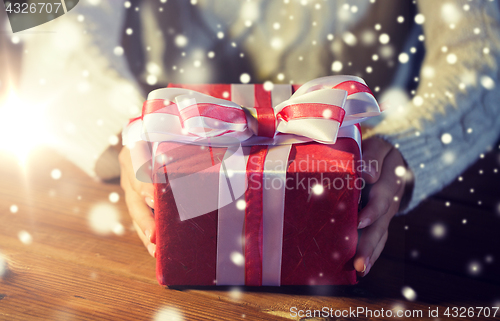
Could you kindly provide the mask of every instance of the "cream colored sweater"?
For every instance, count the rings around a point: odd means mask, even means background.
[[[242,53],[250,58],[257,71],[257,81],[265,80],[300,83],[323,75],[343,73],[352,62],[345,53],[345,48],[365,53],[365,45],[370,43],[380,49],[379,58],[389,65],[397,63],[399,54],[390,45],[379,45],[379,37],[385,32],[392,39],[391,30],[384,30],[385,20],[361,33],[349,32],[364,23],[374,8],[371,1],[256,0],[248,1],[200,0],[192,2],[168,0],[165,5],[176,3],[186,6],[199,6],[201,16],[213,35],[211,39],[199,37],[173,39],[181,47],[186,40],[197,48],[186,46],[184,65],[164,66],[161,58],[164,51],[180,49],[165,46],[158,23],[151,19],[151,10],[159,10],[157,1],[137,7],[129,2],[84,0],[67,15],[36,28],[37,33],[19,33],[26,49],[23,68],[22,94],[25,99],[51,103],[47,106],[46,117],[57,149],[90,175],[94,175],[95,161],[116,137],[129,117],[138,115],[144,96],[136,79],[129,70],[120,44],[123,33],[129,26],[123,26],[127,10],[139,11],[145,42],[141,46],[148,62],[142,77],[152,83],[182,79],[189,81],[194,74],[199,82],[211,82],[211,75],[215,73],[204,47],[219,39],[226,39],[237,55]],[[385,120],[367,132],[368,136],[379,135],[398,147],[414,174],[414,190],[408,210],[452,181],[484,151],[492,147],[499,134],[500,120],[498,87],[500,48],[499,10],[497,1],[472,1],[459,0],[448,2],[422,0],[417,3],[421,14],[416,20],[423,23],[426,52],[418,89],[409,103],[386,113]],[[336,58],[325,62],[325,52]],[[338,70],[339,64],[332,66],[335,59],[345,68]],[[398,19],[390,14],[385,19]],[[178,31],[162,30],[170,34]],[[126,34],[138,32],[132,29]]]

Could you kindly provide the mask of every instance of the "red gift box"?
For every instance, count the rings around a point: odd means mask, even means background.
[[[277,85],[266,88],[262,85],[175,85],[151,92],[143,107],[142,116],[132,120],[123,132],[123,141],[131,150],[132,162],[137,179],[155,184],[155,202],[157,277],[161,285],[341,285],[357,283],[353,263],[357,242],[357,213],[360,191],[364,184],[361,178],[361,139],[359,122],[381,113],[378,104],[363,80],[352,76],[332,76],[313,80],[301,86]]]
[[[339,138],[334,145],[314,143],[294,144],[290,152],[285,196],[281,272],[280,285],[344,285],[356,283],[356,274],[352,260],[356,252],[357,238],[357,215],[360,192],[358,179],[360,175],[355,165],[360,159],[359,147],[356,141],[350,138]],[[218,219],[218,210],[181,222],[169,182],[164,167],[159,167],[156,173],[160,178],[167,177],[166,183],[155,183],[155,217],[157,229],[156,245],[157,279],[161,285],[214,285],[216,281]],[[173,164],[181,174],[206,168],[206,163],[208,150],[202,150],[196,145],[187,145],[177,150],[178,160]],[[212,181],[218,177],[220,162],[211,167],[211,173],[205,173],[207,180]],[[318,195],[310,189],[308,182],[323,182],[323,192]],[[215,159],[222,159],[226,148],[212,148],[211,152]],[[172,143],[162,143],[163,147],[168,149]],[[255,204],[249,201],[247,207],[252,208]],[[238,211],[234,203],[227,205]],[[195,194],[192,201],[196,201]]]
[[[265,187],[255,190],[255,177],[262,179],[264,170],[262,165],[270,147],[263,145],[253,146],[247,153],[248,163],[257,164],[246,167],[247,182],[244,207],[239,209],[236,200],[220,208],[183,221],[172,188],[172,180],[201,171],[197,184],[217,193],[222,160],[227,150],[223,147],[210,147],[173,142],[160,142],[155,149],[156,161],[153,172],[155,187],[155,200],[157,279],[161,285],[341,285],[357,283],[353,263],[357,242],[357,216],[361,185],[357,163],[361,161],[359,137],[339,137],[335,144],[312,142],[297,143],[290,146],[285,176],[284,196],[273,201],[283,204],[282,224],[268,227],[262,217],[262,194],[267,192]],[[194,90],[217,98],[234,100],[235,94],[230,85],[173,85],[172,87]],[[256,107],[271,107],[271,96],[262,85],[251,85]],[[227,237],[221,237],[224,233],[241,234],[241,251],[235,254],[224,248]],[[354,97],[360,93],[371,94],[365,85],[348,81],[336,86]],[[226,213],[244,213],[244,223],[231,226],[221,222],[220,210]],[[161,101],[148,105],[144,104],[143,113],[154,112],[168,104]],[[184,194],[192,198],[193,203],[202,202],[203,195],[190,195],[191,191],[185,189]],[[265,109],[256,109],[260,115],[259,126],[266,121]],[[270,235],[278,235],[278,242],[270,243],[264,239]],[[180,117],[184,111],[179,110],[165,112]],[[350,126],[354,133],[359,135],[359,126]],[[289,86],[291,90],[297,90],[297,86]],[[265,134],[264,126],[258,131]],[[202,103],[197,108],[204,108]],[[163,161],[158,161],[163,154]]]

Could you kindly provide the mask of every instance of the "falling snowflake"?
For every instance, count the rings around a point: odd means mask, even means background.
[[[336,72],[340,72],[341,71],[343,67],[342,62],[338,61],[334,61],[332,64],[332,68],[331,66],[332,71]]]
[[[246,84],[250,82],[251,78],[249,74],[245,73],[244,73],[240,75],[240,82],[244,84]]]
[[[450,2],[446,2],[448,3],[443,4],[441,8],[441,17],[445,23],[457,23],[461,18],[462,14],[459,9],[456,5]]]
[[[350,32],[345,32],[342,36],[342,38],[347,45],[351,46],[355,46],[357,43],[357,39],[355,35]]]
[[[384,33],[379,36],[379,42],[382,44],[388,44],[390,40],[390,38],[388,34]]]
[[[268,91],[272,91],[274,87],[274,84],[270,81],[265,81],[263,84],[263,86],[264,90]]]
[[[405,167],[403,166],[397,166],[395,169],[395,173],[398,177],[402,177],[405,176],[406,172],[407,172]]]
[[[236,202],[236,208],[241,211],[242,211],[246,209],[246,205],[247,205],[245,200],[241,199]]]
[[[111,203],[117,203],[119,201],[120,197],[118,193],[114,192],[113,192],[111,193],[110,193],[108,198]]]
[[[26,245],[30,245],[31,244],[33,240],[31,234],[24,230],[23,230],[18,233],[18,237],[21,242]]]
[[[180,34],[176,36],[174,41],[176,46],[181,48],[185,47],[188,43],[188,38],[185,36],[181,34]]]
[[[62,176],[62,172],[58,169],[53,169],[50,174],[52,178],[52,179],[57,180],[59,180]]]
[[[401,53],[398,58],[399,62],[403,64],[407,63],[409,60],[409,55],[406,53]]]
[[[452,135],[448,133],[444,133],[443,135],[442,133],[441,140],[443,144],[450,144],[452,141]]]
[[[469,263],[467,269],[469,273],[469,274],[473,275],[477,275],[481,273],[482,269],[482,266],[480,262],[476,261],[473,261]]]
[[[233,263],[238,266],[244,266],[245,262],[245,258],[244,257],[241,253],[235,251],[231,253],[230,258]]]
[[[431,233],[434,238],[438,239],[442,239],[446,234],[446,228],[443,224],[439,223],[435,223],[431,228]]]
[[[455,64],[457,61],[457,56],[455,54],[451,53],[446,56],[446,61],[450,64]]]
[[[113,53],[117,56],[122,56],[124,53],[124,49],[120,46],[118,46],[114,48]]]
[[[154,318],[154,321],[183,321],[184,319],[180,311],[177,309],[173,307],[164,307],[157,312]]]
[[[17,213],[18,211],[19,210],[17,205],[14,204],[10,206],[10,212],[13,213]]]
[[[484,75],[485,76],[481,76],[480,81],[481,85],[486,89],[490,90],[494,88],[495,87],[495,83],[493,79],[491,77]]]
[[[146,82],[150,85],[155,85],[157,83],[158,79],[156,75],[150,74],[146,77]]]
[[[229,296],[233,299],[237,300],[241,299],[243,293],[241,289],[242,288],[236,287],[232,287],[229,291]]]
[[[408,286],[404,286],[401,291],[404,297],[409,301],[415,301],[417,297],[417,295],[415,291],[410,287]]]
[[[456,159],[456,155],[451,151],[447,151],[443,153],[441,158],[444,164],[452,164]]]
[[[415,23],[419,24],[423,24],[425,22],[425,18],[423,14],[420,13],[416,15],[414,19],[415,21]]]
[[[315,195],[319,195],[323,194],[324,190],[324,189],[323,185],[319,184],[315,185],[312,189],[312,191]]]
[[[273,49],[279,49],[283,47],[283,42],[282,38],[278,37],[273,37],[271,40],[270,44]]]
[[[417,107],[422,105],[424,101],[424,99],[420,96],[416,96],[412,99],[412,103],[416,106],[417,106]]]

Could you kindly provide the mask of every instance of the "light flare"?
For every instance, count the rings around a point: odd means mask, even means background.
[[[49,136],[46,128],[45,115],[45,104],[29,102],[22,100],[12,89],[5,100],[0,102],[0,150],[9,152],[17,156],[21,163],[25,162],[30,153],[34,148],[49,142]]]

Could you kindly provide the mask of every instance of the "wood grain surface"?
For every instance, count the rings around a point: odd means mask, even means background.
[[[253,288],[244,287],[176,288],[168,289],[158,285],[155,278],[155,261],[148,254],[135,234],[123,200],[123,194],[118,183],[103,183],[90,178],[62,157],[43,147],[32,153],[26,163],[21,165],[13,155],[0,153],[0,320],[272,320],[301,319],[291,317],[289,309],[320,309],[324,307],[339,309],[365,307],[374,310],[418,309],[423,311],[423,320],[435,320],[427,315],[429,309],[439,308],[441,320],[494,320],[486,317],[463,318],[445,317],[442,313],[448,307],[491,307],[500,305],[500,291],[498,233],[500,225],[500,216],[495,208],[500,200],[498,190],[499,177],[492,174],[480,176],[471,174],[457,186],[453,185],[424,203],[409,215],[395,218],[391,224],[388,244],[382,256],[367,277],[360,280],[359,285],[348,287],[273,287]],[[91,224],[99,213],[104,221],[110,212],[117,215],[109,233],[95,231]],[[498,151],[494,150],[481,159],[479,167],[498,168]],[[402,288],[410,286],[417,294],[416,300],[410,301],[403,296]],[[310,320],[355,320],[350,316],[337,318],[314,318]],[[120,199],[114,204],[109,199],[110,193],[118,193]],[[51,172],[58,168],[62,174],[59,179],[52,179]],[[471,196],[468,190],[473,183],[480,195]],[[475,197],[480,197],[486,206],[479,206]],[[435,236],[440,227],[443,237]],[[385,317],[378,320],[405,319]],[[17,211],[11,211],[12,204],[17,206]],[[370,319],[362,316],[356,320]]]

